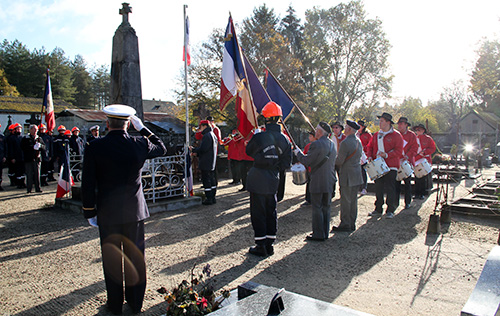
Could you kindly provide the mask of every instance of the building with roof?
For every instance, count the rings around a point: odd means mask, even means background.
[[[496,144],[499,142],[499,136],[500,118],[492,112],[481,112],[476,110],[472,110],[460,120],[459,125],[458,136],[461,144],[472,144],[477,149],[484,148],[488,143],[491,149],[495,151]]]
[[[23,134],[27,133],[30,124],[39,124],[42,110],[43,99],[39,98],[13,97],[9,96],[0,96],[0,123],[2,127],[1,129],[2,133],[11,123],[20,123],[23,127]],[[54,100],[54,112],[57,113],[66,109],[74,109],[75,107],[69,103],[59,100]],[[42,122],[45,122],[44,117]]]
[[[149,129],[161,138],[167,147],[168,154],[173,154],[181,148],[185,142],[185,126],[183,121],[169,114],[163,113],[144,112],[144,123]],[[106,135],[106,116],[103,111],[99,110],[71,109],[67,109],[56,114],[56,126],[63,125],[68,129],[77,126],[80,130],[80,134],[83,138],[90,134],[90,127],[96,125],[100,126],[101,135]]]

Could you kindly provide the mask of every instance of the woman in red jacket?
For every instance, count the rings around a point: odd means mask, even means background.
[[[381,216],[384,203],[384,192],[387,196],[385,203],[387,205],[386,218],[390,219],[394,217],[394,212],[398,205],[398,198],[396,195],[396,181],[397,171],[400,166],[400,161],[403,149],[403,139],[400,133],[392,128],[393,123],[392,119],[392,115],[384,112],[381,116],[377,116],[379,120],[380,131],[375,133],[367,147],[367,154],[369,163],[379,157],[383,158],[390,170],[387,174],[375,180],[375,189],[376,193],[375,210],[368,215],[371,216]]]
[[[417,154],[415,157],[415,162],[419,162],[417,161],[424,158],[432,165],[432,155],[436,150],[436,146],[434,141],[427,133],[425,126],[422,124],[418,124],[415,128],[415,132],[417,135],[417,139],[418,147]],[[415,198],[420,199],[424,199],[424,196],[427,195],[430,190],[432,190],[432,171],[428,175],[421,178],[415,178]]]

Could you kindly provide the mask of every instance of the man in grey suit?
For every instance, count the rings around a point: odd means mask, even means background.
[[[306,166],[311,167],[310,180],[310,189],[312,209],[312,233],[306,237],[307,240],[318,241],[323,241],[327,239],[329,234],[331,217],[330,213],[331,199],[335,182],[337,181],[335,173],[335,166],[336,150],[334,144],[328,137],[331,132],[330,126],[325,122],[320,122],[315,131],[315,136],[317,140],[312,143],[307,154],[303,154],[300,149],[295,149],[294,152],[297,156],[298,160]]]
[[[361,142],[356,136],[356,132],[361,127],[355,122],[350,120],[346,120],[346,127],[344,132],[347,137],[340,145],[335,165],[340,169],[339,173],[340,195],[340,213],[341,221],[338,227],[333,225],[332,232],[351,232],[356,229],[355,225],[357,216],[357,193],[359,188],[363,181],[361,170],[360,161],[363,149]]]

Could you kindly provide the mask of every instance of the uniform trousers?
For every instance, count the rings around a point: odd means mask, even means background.
[[[277,230],[277,198],[276,194],[259,194],[250,192],[250,209],[251,221],[254,232],[255,243],[260,246],[271,245],[273,244],[276,238]]]
[[[339,227],[339,228],[344,229],[356,230],[355,222],[356,224],[358,209],[358,199],[357,195],[359,187],[359,185],[354,186],[340,185],[340,217],[341,221]]]
[[[418,196],[424,196],[429,194],[431,189],[432,189],[432,173],[429,173],[429,174],[421,178],[415,178],[415,195]],[[431,181],[428,181],[430,177]],[[431,185],[428,184],[430,183]]]
[[[239,170],[240,168],[239,163],[240,165],[240,161],[232,159],[230,159],[230,168],[233,182],[238,182],[241,180],[241,176]]]
[[[387,206],[387,213],[394,213],[398,205],[398,201],[396,193],[396,182],[397,170],[390,170],[390,172],[383,176],[375,180],[375,189],[376,193],[375,210],[377,212],[382,213],[382,208],[384,204],[384,195],[386,195],[385,203]]]
[[[361,190],[365,189],[366,191],[367,187],[367,174],[365,169],[366,163],[362,165],[361,166],[361,172],[363,180],[363,184],[361,186]]]
[[[25,162],[16,160],[13,164],[11,161],[8,165],[9,167],[8,171],[9,177],[11,181],[11,185],[15,185],[19,188],[24,187],[24,178],[25,178],[24,174],[25,172],[24,167],[24,163]]]
[[[319,239],[327,239],[329,235],[330,228],[331,210],[331,203],[332,193],[311,193],[312,217],[312,237]]]
[[[403,180],[404,186],[404,196],[405,206],[407,206],[411,204],[412,196],[412,192],[411,177],[412,176],[408,177]],[[402,188],[403,184],[402,186],[401,180],[396,183],[396,192],[398,203],[398,207],[399,205],[399,201]]]
[[[25,166],[26,182],[27,190],[29,193],[32,189],[33,185],[35,186],[35,190],[37,191],[41,191],[40,184],[40,165],[41,163],[37,161],[32,161],[34,162],[25,162]]]
[[[108,307],[113,311],[121,311],[124,298],[123,283],[123,277],[125,277],[125,299],[133,311],[139,311],[142,307],[146,284],[146,270],[144,252],[145,252],[144,229],[144,222],[140,221],[118,225],[99,225],[103,267],[108,300]]]
[[[246,184],[247,176],[249,171],[253,165],[253,161],[246,160],[242,160],[240,161],[239,162],[239,171],[240,173],[243,186],[243,189],[246,189]]]
[[[209,199],[215,199],[216,192],[217,186],[217,182],[215,174],[215,170],[209,171],[211,170],[201,170],[202,179],[202,183],[204,190],[205,196]]]

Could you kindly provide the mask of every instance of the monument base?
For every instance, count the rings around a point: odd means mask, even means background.
[[[357,311],[349,308],[333,304],[315,299],[302,295],[280,289],[259,284],[250,281],[238,286],[238,301],[228,305],[214,312],[210,313],[211,316],[239,316],[262,315],[299,316],[309,315],[310,316],[329,316],[333,315],[344,316],[351,316],[372,315],[366,313]]]

